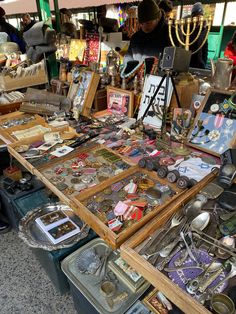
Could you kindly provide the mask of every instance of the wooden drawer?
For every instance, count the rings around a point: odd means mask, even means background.
[[[189,201],[205,186],[215,178],[217,171],[215,170],[211,173],[200,182],[189,190],[179,196],[173,204],[173,202],[164,209],[159,215],[154,218],[127,241],[123,243],[120,249],[122,258],[126,260],[128,264],[135,269],[147,280],[155,287],[165,294],[167,297],[183,311],[188,314],[203,314],[211,313],[206,308],[193,298],[186,292],[180,288],[174,283],[162,272],[156,268],[138,252],[141,244],[145,243],[147,246],[147,241],[156,230],[165,224],[167,220],[185,204]]]
[[[4,90],[5,91],[10,91],[18,89],[21,89],[26,87],[38,85],[47,83],[48,81],[47,73],[46,73],[44,68],[39,69],[36,74],[30,75],[23,77],[16,78],[12,78],[9,76],[4,76],[0,75],[0,88]]]
[[[85,193],[86,189],[81,192],[76,191],[72,192],[73,186],[70,182],[71,178],[73,177],[71,173],[65,176],[59,173],[53,175],[58,177],[58,183],[62,177],[63,182],[67,183],[67,188],[60,190],[56,185],[54,180],[52,180],[52,175],[50,175],[51,169],[60,168],[65,168],[63,163],[73,163],[74,159],[78,158],[79,155],[84,154],[89,154],[89,157],[93,155],[97,152],[103,150],[110,153],[123,163],[128,168],[133,166],[133,163],[127,159],[126,160],[118,154],[110,149],[102,145],[98,144],[94,144],[87,147],[82,148],[80,147],[75,149],[70,153],[63,157],[58,158],[54,158],[37,167],[30,162],[30,159],[26,159],[17,151],[19,146],[24,145],[29,145],[35,142],[42,140],[43,139],[42,135],[37,137],[31,138],[13,143],[8,145],[8,149],[11,155],[15,157],[25,168],[33,174],[37,176],[49,189],[60,198],[60,200],[72,207],[72,202],[73,198],[81,193]],[[107,177],[107,179],[104,178],[100,181],[96,183],[99,186],[103,184],[103,180],[107,182],[111,182],[115,179]],[[96,188],[91,185],[87,190]],[[77,205],[74,206],[74,208],[77,209]],[[108,167],[110,162],[107,162]],[[118,166],[117,168],[118,172],[119,170]],[[124,172],[126,170],[120,170]],[[116,175],[119,177],[119,174]],[[90,167],[92,168],[92,164]]]
[[[175,203],[180,195],[185,193],[185,191],[178,189],[175,184],[170,184],[167,180],[158,178],[156,173],[144,170],[137,166],[135,166],[125,171],[115,178],[112,178],[106,181],[99,186],[93,188],[72,198],[74,205],[75,212],[87,223],[91,226],[94,231],[109,244],[112,248],[116,249],[133,234],[159,213],[163,211],[167,205]],[[130,221],[124,219],[125,223],[119,231],[114,231],[109,228],[107,222],[108,218],[104,219],[103,209],[102,212],[103,216],[97,217],[99,216],[98,212],[94,213],[88,207],[91,200],[95,200],[99,198],[106,198],[105,192],[106,193],[107,189],[111,189],[113,184],[123,184],[124,187],[131,179],[144,175],[149,180],[162,186],[169,186],[174,193],[161,202],[160,204],[153,206],[152,210],[147,212],[139,219],[134,218],[134,220]],[[110,209],[111,213],[118,201],[124,201],[125,196],[121,197],[116,196],[113,191],[110,195],[107,195],[107,199],[113,199],[114,203],[111,205]],[[143,190],[145,194],[147,190]]]
[[[7,143],[10,142],[12,143],[17,141],[17,139],[12,133],[15,131],[25,130],[35,126],[40,125],[47,128],[51,128],[50,127],[42,117],[36,114],[35,115],[31,114],[27,114],[17,111],[12,113],[11,113],[1,116],[0,117],[0,134],[2,139],[4,140],[4,138],[6,139]],[[8,128],[4,128],[3,125],[4,122],[8,122],[11,120],[16,120],[25,118],[28,117],[34,117],[33,119],[24,124],[10,127]]]

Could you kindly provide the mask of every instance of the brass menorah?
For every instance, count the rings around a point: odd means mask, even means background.
[[[172,26],[174,23],[176,37],[180,45],[181,44],[185,49],[185,50],[189,51],[189,48],[196,42],[200,35],[202,31],[205,22],[206,24],[207,30],[206,35],[200,46],[194,51],[192,51],[192,55],[193,54],[197,52],[202,48],[206,41],[208,37],[212,23],[212,19],[211,15],[208,19],[204,19],[203,16],[199,16],[201,17],[196,17],[183,19],[179,20],[174,20],[170,19],[168,20],[169,36],[172,46],[176,46],[176,44],[173,39],[172,32]],[[199,24],[199,26],[198,31],[196,37],[192,40],[190,41],[191,36],[194,32],[196,29]],[[181,30],[182,36],[180,33]]]

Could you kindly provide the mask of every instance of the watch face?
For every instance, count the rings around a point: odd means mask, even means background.
[[[218,112],[219,110],[219,105],[217,104],[212,104],[210,108],[211,112]]]

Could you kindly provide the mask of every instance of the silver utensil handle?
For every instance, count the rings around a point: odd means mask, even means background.
[[[205,280],[205,281],[200,284],[199,289],[199,290],[202,294],[207,288],[220,274],[223,270],[222,266],[220,269],[219,269]]]
[[[186,247],[188,253],[191,259],[195,261],[197,263],[198,263],[190,248],[187,243],[183,232],[180,232],[180,235],[183,240]]]
[[[161,257],[165,257],[169,256],[169,255],[171,252],[181,239],[179,235],[175,240],[168,245],[159,252],[159,253]]]
[[[163,270],[165,266],[175,255],[176,254],[184,247],[184,244],[181,242],[169,256],[165,258],[160,262],[156,264],[156,268],[161,271]]]

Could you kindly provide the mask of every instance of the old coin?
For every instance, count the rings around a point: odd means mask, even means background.
[[[112,192],[111,188],[108,188],[106,189],[102,192],[106,195],[111,195],[112,193]]]
[[[57,189],[60,191],[62,191],[68,188],[68,185],[62,182],[63,183],[60,183],[56,184]]]
[[[159,199],[161,197],[161,193],[160,190],[159,190],[155,188],[149,188],[146,190],[146,194],[149,198],[154,199]]]

